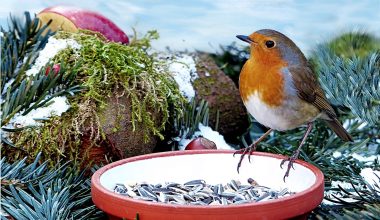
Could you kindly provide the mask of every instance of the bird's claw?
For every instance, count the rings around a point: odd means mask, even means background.
[[[241,153],[240,159],[237,166],[237,171],[239,174],[239,170],[241,166],[243,160],[246,154],[248,154],[248,159],[250,163],[251,161],[251,155],[254,150],[255,152],[256,145],[254,144],[246,148],[238,150],[234,152],[233,156],[235,156],[235,154],[240,153]]]
[[[287,160],[288,162],[287,169],[283,178],[284,183],[286,178],[287,177],[289,176],[289,174],[291,168],[295,169],[294,167],[294,163],[297,158],[298,158],[299,153],[297,150],[292,156],[282,160],[280,166],[281,170],[283,167],[282,167]]]

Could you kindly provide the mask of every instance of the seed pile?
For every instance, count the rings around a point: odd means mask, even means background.
[[[182,184],[171,182],[156,185],[143,182],[144,183],[115,184],[114,192],[135,199],[147,201],[164,203],[182,205],[224,205],[249,203],[276,199],[290,195],[294,193],[285,188],[279,191],[271,189],[267,187],[258,185],[258,183],[249,177],[248,184],[241,184],[240,181],[232,180],[225,185],[220,184],[212,185],[208,184],[203,180],[193,180]]]

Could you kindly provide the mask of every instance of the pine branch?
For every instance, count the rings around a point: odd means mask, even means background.
[[[72,168],[68,162],[53,169],[47,169],[47,161],[40,163],[39,159],[41,154],[40,153],[31,164],[27,165],[25,162],[26,158],[9,165],[3,157],[0,162],[1,168],[1,187],[2,191],[1,200],[1,208],[15,219],[73,219],[100,219],[105,215],[94,206],[91,200],[90,189],[90,179],[85,175],[84,171],[80,172]]]
[[[182,115],[173,117],[173,130],[174,130],[173,134],[168,135],[171,136],[171,140],[169,142],[173,141],[177,143],[184,139],[188,139],[192,137],[194,133],[198,130],[199,122],[208,127],[209,119],[209,112],[208,101],[204,100],[197,101],[193,98],[190,102],[185,108]],[[177,148],[175,143],[174,149],[178,149]]]
[[[3,55],[1,58],[1,111],[1,122],[2,130],[10,132],[28,128],[28,127],[19,128],[5,127],[16,114],[20,114],[25,115],[34,109],[51,104],[51,100],[57,96],[66,95],[72,95],[82,89],[79,85],[76,85],[74,81],[77,74],[77,68],[75,67],[66,72],[65,64],[61,63],[59,72],[53,71],[53,66],[48,66],[40,70],[40,72],[33,76],[26,76],[25,71],[29,69],[31,65],[35,60],[39,51],[45,47],[49,37],[53,34],[47,28],[49,24],[40,27],[38,17],[31,18],[29,12],[25,12],[24,19],[16,18],[11,16],[8,30],[5,30],[1,27],[3,34],[1,41],[1,51]],[[4,131],[1,134],[1,143],[12,146],[14,145],[4,136]]]
[[[380,51],[376,51],[371,53],[367,56],[360,58],[355,57],[351,59],[340,57],[335,54],[325,45],[321,45],[315,52],[314,60],[317,64],[317,69],[320,81],[329,99],[333,101],[334,104],[348,107],[352,112],[353,114],[372,125],[380,126]]]
[[[29,12],[24,12],[24,18],[11,17],[8,26],[8,30],[6,30],[1,26],[0,29],[3,34],[1,41],[1,51],[2,55],[1,60],[1,91],[4,91],[5,83],[14,78],[16,83],[22,79],[25,72],[35,60],[38,53],[41,49],[45,47],[49,37],[53,34],[48,28],[49,22],[41,27],[39,27],[39,19],[36,17],[32,18]]]
[[[71,95],[81,90],[80,86],[75,84],[74,80],[78,70],[75,67],[72,72],[65,73],[65,69],[64,64],[60,63],[60,71],[57,73],[54,72],[52,67],[43,68],[40,73],[23,79],[20,84],[14,84],[8,87],[6,94],[2,95],[2,100],[5,100],[1,104],[2,113],[1,118],[1,126],[6,125],[15,114],[24,110],[22,115],[28,114],[31,110],[36,109],[46,104],[55,97],[63,95]],[[50,72],[46,73],[46,68],[50,68]]]

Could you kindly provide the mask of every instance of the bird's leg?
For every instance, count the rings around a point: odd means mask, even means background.
[[[306,140],[308,136],[311,131],[313,123],[311,122],[309,122],[308,125],[308,127],[305,133],[299,146],[295,152],[294,152],[292,156],[286,159],[282,160],[282,161],[280,165],[281,169],[283,165],[286,161],[290,162],[288,164],[287,170],[283,178],[283,179],[285,183],[285,178],[289,176],[290,167],[294,169],[293,165],[294,161],[298,158],[300,151]]]
[[[240,153],[242,154],[238,163],[237,167],[237,171],[239,174],[239,169],[244,158],[247,153],[249,154],[248,157],[250,163],[250,161],[251,153],[256,150],[256,147],[258,143],[262,141],[265,137],[269,135],[269,133],[274,129],[270,129],[267,131],[259,138],[249,146],[246,148],[238,150],[233,154]]]

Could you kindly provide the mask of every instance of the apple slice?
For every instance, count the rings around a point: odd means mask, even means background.
[[[43,23],[47,23],[49,20],[53,20],[49,27],[53,31],[59,30],[63,30],[71,32],[76,32],[80,29],[85,29],[98,32],[105,36],[108,40],[125,44],[129,44],[129,39],[125,33],[115,24],[110,20],[102,15],[98,13],[91,11],[74,7],[64,6],[55,6],[44,9],[37,16],[41,21]]]

